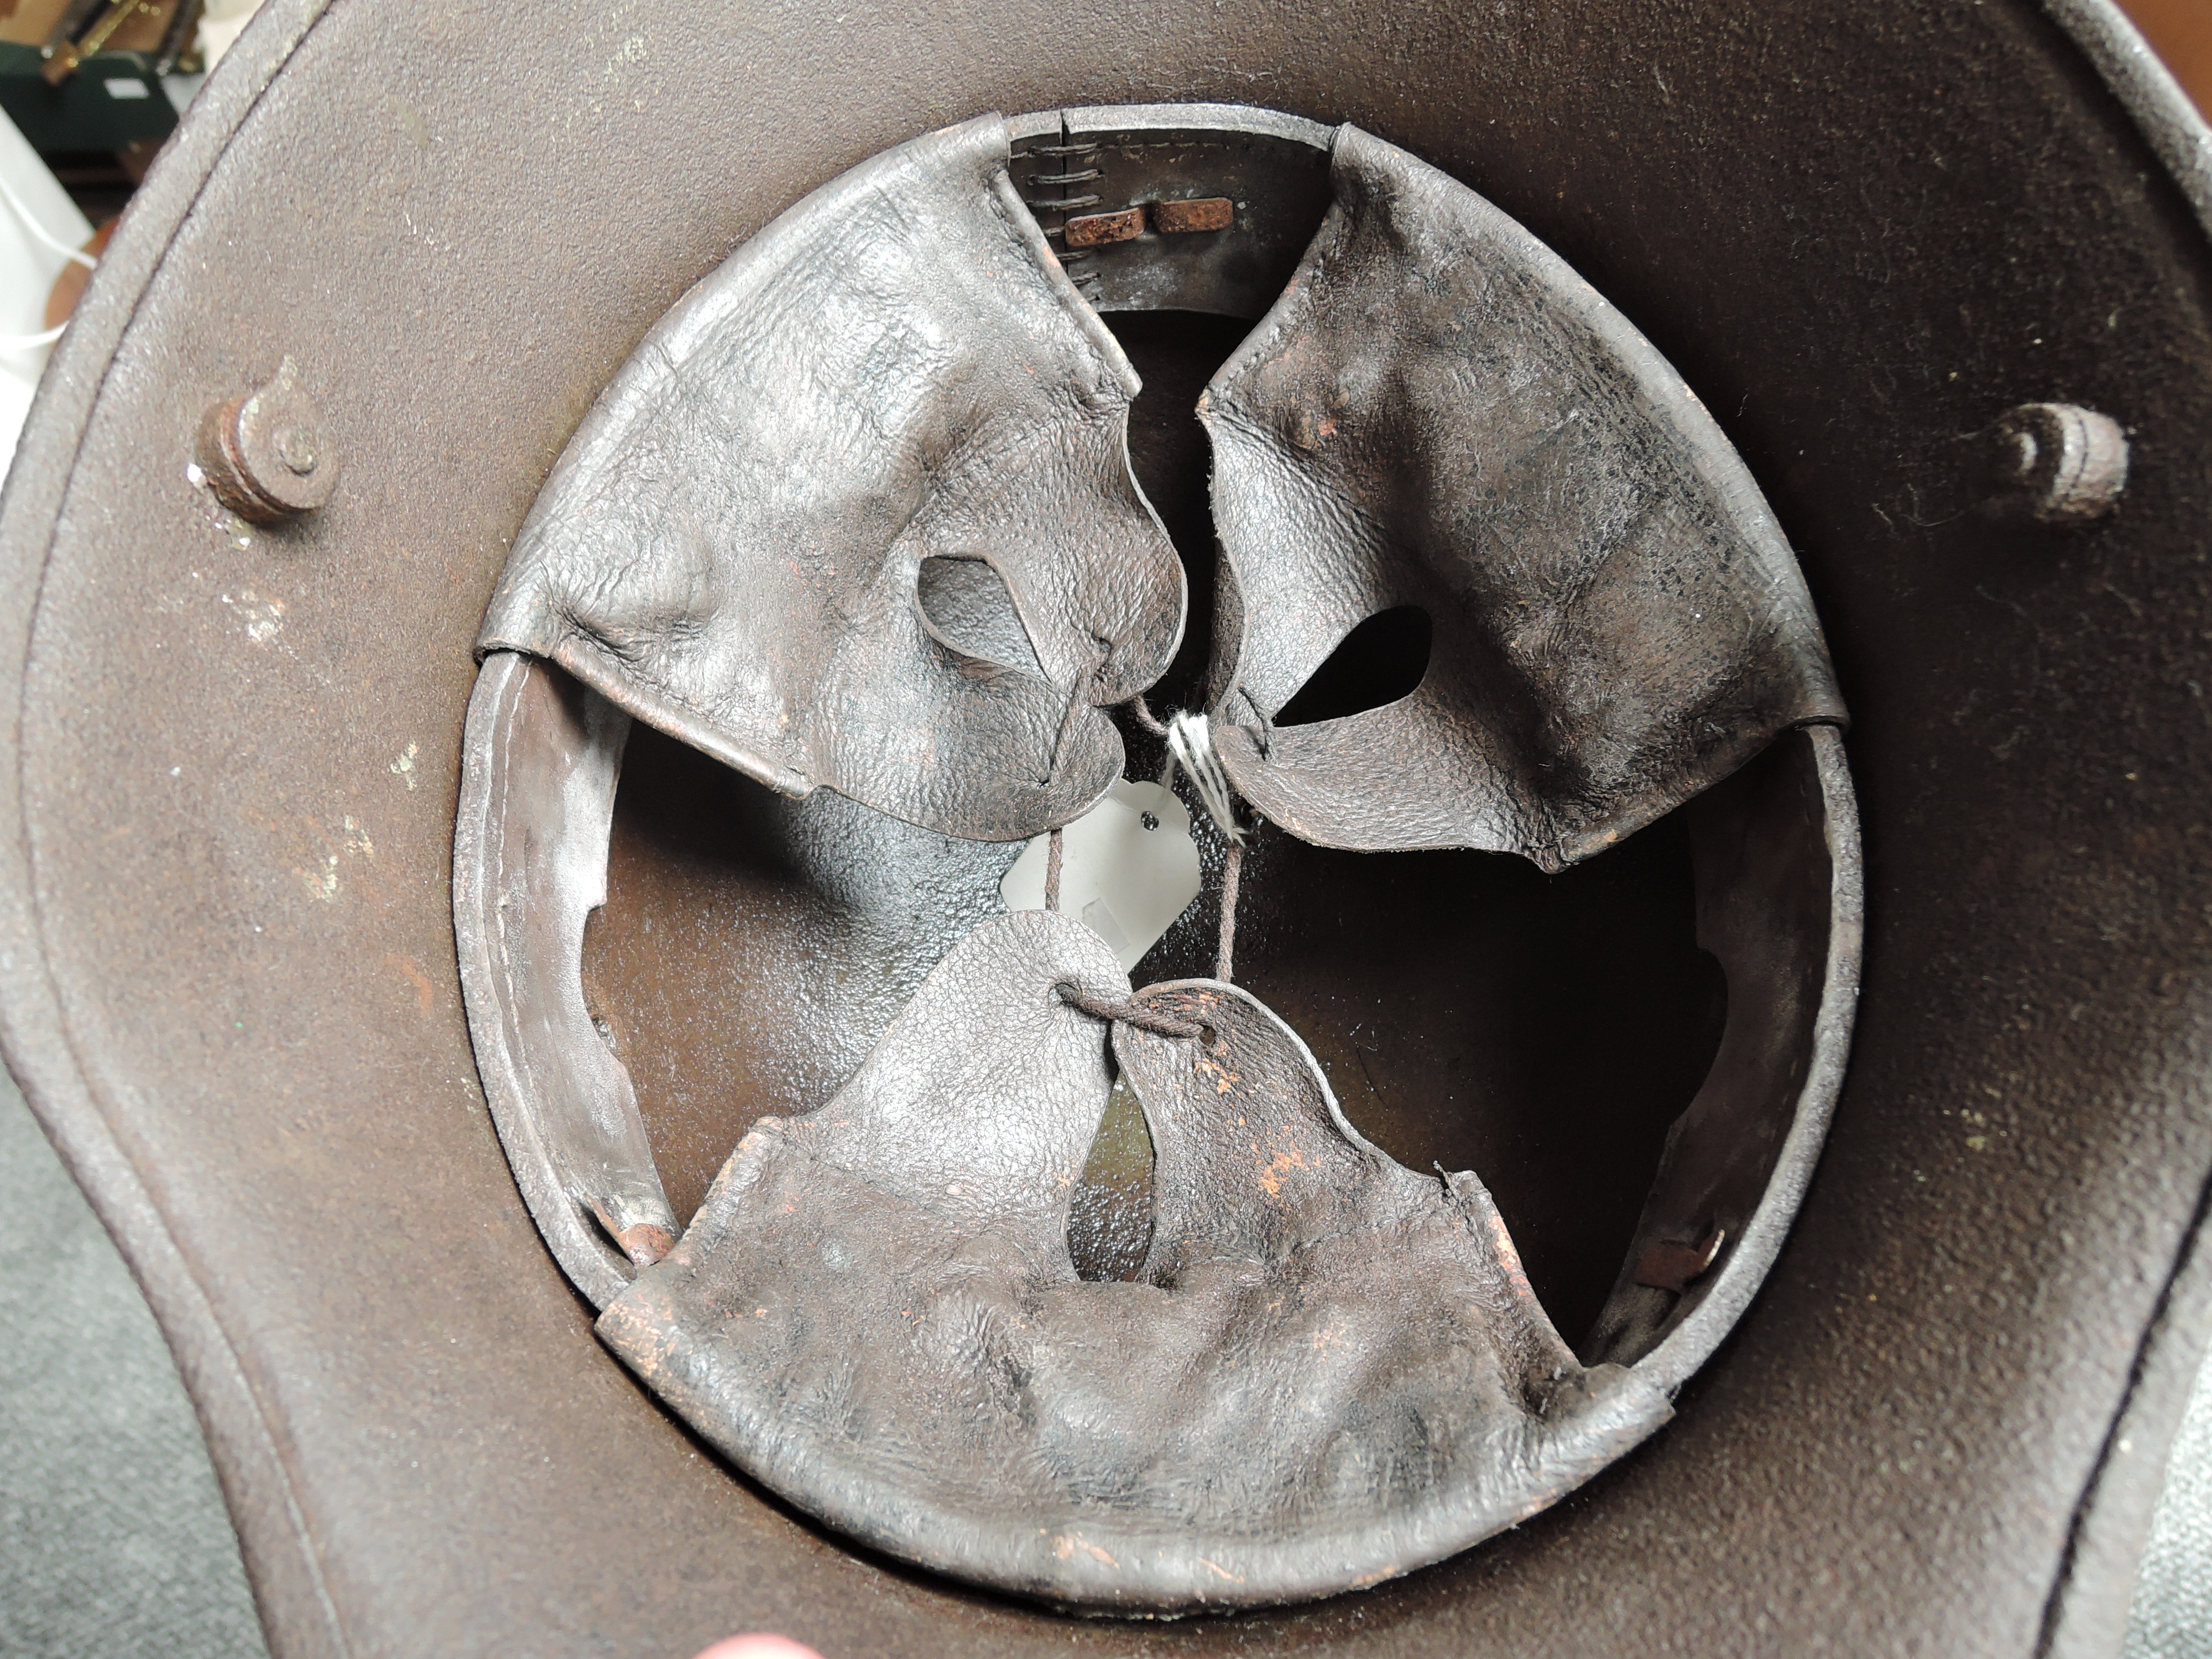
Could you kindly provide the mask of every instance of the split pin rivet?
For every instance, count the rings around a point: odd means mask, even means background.
[[[198,459],[208,483],[222,504],[242,518],[258,524],[277,524],[321,507],[330,499],[338,471],[319,410],[300,385],[296,363],[288,356],[270,383],[209,410],[198,433]]]
[[[2127,482],[2130,446],[2120,423],[2105,414],[2069,404],[2034,403],[2019,405],[2001,416],[1984,434],[1984,511],[1998,517],[2030,520],[2052,525],[2082,524],[2101,518],[2115,506]]]

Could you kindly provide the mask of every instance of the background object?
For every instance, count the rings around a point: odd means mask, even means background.
[[[58,276],[76,264],[66,250],[82,248],[94,234],[90,224],[14,124],[0,115],[0,461],[11,453],[51,349],[40,337],[47,331],[46,301]]]
[[[263,0],[208,0],[198,37],[206,67],[211,70],[234,43],[261,5]]]
[[[113,216],[144,172],[200,81],[198,0],[18,0],[0,16],[0,105],[98,222]]]
[[[2121,0],[2122,8],[2142,30],[2147,40],[2201,108],[2212,93],[2212,8],[2201,0]]]
[[[72,261],[65,264],[47,298],[44,320],[48,330],[60,327],[74,312],[88,283],[92,267]],[[111,218],[103,224],[83,246],[82,252],[95,263],[107,245],[119,220]]]
[[[2127,1636],[2125,1659],[2204,1659],[2212,1654],[2212,1363],[2199,1374],[2181,1432],[2174,1443],[2165,1487],[2152,1528]]]

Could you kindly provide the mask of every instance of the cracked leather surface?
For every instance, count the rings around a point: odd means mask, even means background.
[[[1211,698],[1217,748],[1234,784],[1268,819],[1320,844],[1370,850],[1456,847],[1517,852],[1553,870],[1601,849],[1719,781],[1792,725],[1844,718],[1824,642],[1794,556],[1748,473],[1693,394],[1635,329],[1537,239],[1455,179],[1349,125],[1335,139],[1333,209],[1281,300],[1210,385],[1200,408],[1215,450],[1214,514],[1224,554]],[[1435,631],[1427,676],[1409,696],[1345,718],[1270,731],[1270,722],[1356,624],[1377,612],[1409,604],[1427,611]]]
[[[1247,994],[1209,980],[1152,988],[1144,1001],[1213,1031],[1211,1042],[1114,1026],[1114,1050],[1143,1102],[1158,1152],[1154,1243],[1135,1282],[1079,1281],[1065,1242],[1071,1197],[1110,1087],[1106,1026],[1057,1000],[1055,982],[1118,1000],[1128,986],[1103,942],[1066,916],[1025,911],[981,926],[939,966],[846,1088],[814,1114],[760,1122],[738,1146],[683,1240],[610,1306],[598,1327],[608,1346],[720,1450],[797,1504],[866,1542],[933,1569],[1072,1607],[1155,1613],[1282,1601],[1376,1583],[1461,1549],[1537,1511],[1642,1438],[1669,1415],[1661,1392],[1620,1367],[1580,1368],[1535,1304],[1499,1216],[1475,1177],[1414,1175],[1355,1135],[1296,1035]]]
[[[1127,470],[1126,416],[1139,381],[1112,337],[1073,289],[1009,179],[1005,125],[988,116],[898,146],[821,188],[740,248],[656,324],[573,439],[519,536],[477,645],[550,657],[627,711],[790,795],[825,786],[912,823],[975,839],[1016,840],[1077,817],[1120,775],[1123,750],[1104,708],[1157,679],[1180,640],[1184,605],[1182,566]],[[925,558],[988,566],[1004,589],[953,581],[968,617],[947,632],[926,616],[918,590]]]

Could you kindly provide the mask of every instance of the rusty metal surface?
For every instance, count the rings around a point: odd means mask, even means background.
[[[1012,118],[1017,185],[1053,237],[1073,234],[1053,207],[1076,189],[1085,205],[1076,217],[1109,218],[1135,234],[1066,247],[1067,271],[1086,299],[1103,313],[1171,308],[1256,319],[1275,301],[1317,227],[1328,204],[1327,157],[1330,130],[1318,121],[1253,106],[1264,100],[1253,88],[1234,101],[1078,107]],[[1163,206],[1176,223],[1175,203],[1189,198],[1226,202],[1229,222],[1206,234],[1188,235],[1158,220]],[[1133,226],[1121,214],[1150,209]]]
[[[1151,210],[1150,218],[1153,227],[1164,234],[1178,234],[1213,233],[1232,228],[1234,222],[1234,203],[1227,198],[1206,198],[1158,202]]]
[[[1071,249],[1092,248],[1140,237],[1146,227],[1147,216],[1143,208],[1133,208],[1103,214],[1079,216],[1068,219],[1063,227],[1064,246]]]
[[[2035,1651],[2080,1527],[2129,1476],[2109,1449],[2142,1361],[2203,1325],[2160,1320],[2212,1161],[2203,1056],[2211,737],[2201,706],[2211,366],[2203,226],[2117,98],[2040,9],[1885,0],[1813,16],[1716,3],[1455,13],[1366,1],[1299,11],[1165,4],[1141,17],[1006,4],[959,19],[808,12],[757,30],[740,14],[630,9],[518,45],[502,15],[271,2],[143,192],[58,352],[0,514],[17,763],[1,772],[8,1057],[146,1284],[202,1406],[279,1651],[686,1652],[738,1626],[784,1627],[833,1653],[1273,1652]],[[1741,452],[1798,553],[1851,700],[1874,909],[1857,1048],[1830,1147],[1766,1290],[1662,1435],[1573,1499],[1473,1555],[1322,1608],[1151,1630],[1068,1622],[953,1590],[846,1551],[735,1484],[605,1358],[521,1207],[475,1085],[447,931],[447,860],[473,626],[530,500],[599,391],[678,294],[799,197],[890,143],[981,108],[1254,94],[1361,125],[1468,182],[1559,250],[1679,367]],[[2034,400],[2105,410],[2136,434],[2122,506],[2087,529],[2010,528],[1918,511],[1968,434]],[[319,392],[347,471],[319,514],[249,535],[182,482],[199,416],[295,355]],[[651,1528],[609,1526],[605,1494],[650,1493]],[[2067,1607],[2116,1593],[2089,1572]]]
[[[322,506],[336,486],[338,465],[315,404],[299,381],[297,364],[287,357],[269,383],[210,408],[201,425],[197,455],[206,484],[226,508],[253,524],[274,525]]]
[[[1709,1268],[1726,1237],[1725,1230],[1716,1228],[1695,1244],[1664,1239],[1649,1247],[1639,1260],[1634,1272],[1634,1281],[1638,1286],[1662,1290],[1679,1296]]]
[[[1236,205],[1229,198],[1212,198],[1200,200],[1165,201],[1145,206],[1069,218],[1062,228],[1066,248],[1073,249],[1092,248],[1138,239],[1149,228],[1163,235],[1215,233],[1233,228]]]

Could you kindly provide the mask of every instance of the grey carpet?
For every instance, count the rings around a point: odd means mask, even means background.
[[[0,1659],[264,1659],[265,1650],[204,1443],[169,1355],[120,1258],[6,1078],[0,1074]],[[2177,1444],[2135,1607],[2124,1659],[2212,1659],[2212,1365],[2206,1368]],[[88,1386],[79,1369],[89,1354],[105,1356],[102,1374]]]
[[[204,1443],[169,1353],[122,1260],[4,1074],[0,1076],[0,1656],[33,1659],[262,1659],[265,1648]]]

